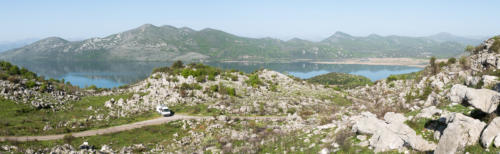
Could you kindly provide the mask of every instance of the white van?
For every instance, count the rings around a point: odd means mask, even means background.
[[[167,106],[162,105],[158,105],[156,108],[156,111],[162,115],[163,116],[173,116],[174,112],[170,110]]]

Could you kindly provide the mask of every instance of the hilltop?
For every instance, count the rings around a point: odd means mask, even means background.
[[[207,60],[219,61],[228,60],[266,61],[293,60],[297,59],[308,60],[317,60],[365,57],[402,57],[425,58],[429,56],[448,57],[455,56],[461,53],[465,46],[463,39],[453,39],[458,37],[447,35],[443,37],[416,37],[371,35],[364,37],[357,37],[341,32],[337,32],[331,36],[319,42],[313,42],[296,38],[286,41],[270,38],[252,38],[242,37],[214,29],[208,28],[197,31],[186,27],[178,28],[171,26],[155,26],[148,23],[137,28],[100,38],[93,38],[81,41],[68,41],[58,37],[50,37],[19,48],[10,50],[0,54],[0,59],[15,60],[121,60],[144,61]],[[475,42],[466,39],[466,43]]]

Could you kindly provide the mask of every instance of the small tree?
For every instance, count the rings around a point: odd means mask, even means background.
[[[474,52],[475,48],[475,47],[471,45],[467,45],[465,49],[465,51],[466,51],[472,54]]]
[[[182,61],[179,60],[177,61],[172,64],[172,68],[176,69],[183,68],[184,68],[184,65]]]
[[[431,67],[431,71],[433,75],[437,74],[439,71],[439,65],[436,64],[436,57],[431,57],[430,62]]]
[[[456,62],[456,58],[452,57],[448,59],[448,64],[455,64]]]

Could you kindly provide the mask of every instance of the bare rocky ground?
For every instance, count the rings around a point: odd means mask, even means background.
[[[164,104],[181,111],[196,115],[211,114],[213,118],[197,120],[180,120],[157,126],[141,128],[134,131],[83,138],[74,138],[62,141],[16,142],[0,142],[1,151],[9,152],[42,153],[123,153],[134,152],[157,153],[161,152],[170,153],[315,153],[370,153],[385,152],[408,153],[422,152],[447,153],[495,153],[500,145],[500,118],[497,118],[497,109],[500,102],[499,83],[497,70],[500,66],[500,55],[491,48],[495,40],[490,38],[481,45],[469,56],[454,62],[432,64],[420,72],[408,75],[403,75],[378,81],[374,85],[339,91],[319,85],[310,84],[270,70],[261,70],[253,74],[245,74],[237,72],[224,72],[211,79],[202,80],[193,76],[182,74],[159,72],[152,74],[150,78],[132,85],[125,89],[103,92],[98,95],[108,95],[120,93],[134,93],[129,99],[109,99],[104,105],[111,111],[106,114],[118,117],[124,117],[149,111],[158,104]],[[242,119],[237,116],[281,116],[285,119]],[[85,149],[79,144],[86,142],[95,148]],[[253,82],[256,76],[260,82]]]

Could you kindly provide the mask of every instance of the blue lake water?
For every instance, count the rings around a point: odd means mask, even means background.
[[[140,81],[149,76],[153,68],[164,66],[170,66],[173,62],[83,62],[40,61],[22,62],[24,61],[13,61],[13,63],[27,68],[47,78],[63,79],[81,87],[95,85],[98,87],[111,88]],[[347,64],[316,64],[304,62],[290,63],[225,63],[209,62],[205,64],[226,69],[234,69],[249,73],[259,69],[264,68],[273,70],[295,76],[304,79],[331,72],[339,72],[360,75],[368,77],[373,81],[385,78],[392,74],[400,74],[414,72],[421,70],[421,68],[404,66],[387,66]]]

